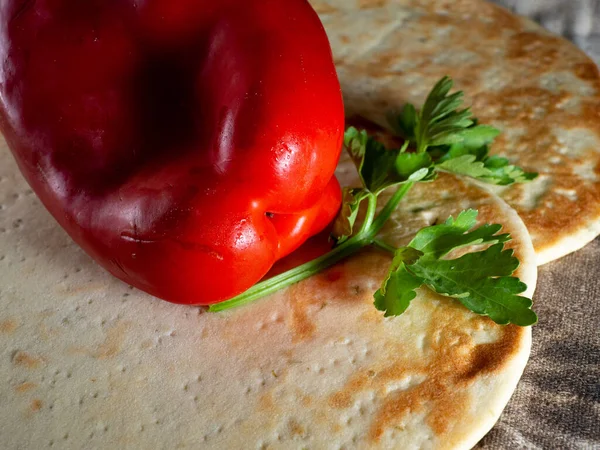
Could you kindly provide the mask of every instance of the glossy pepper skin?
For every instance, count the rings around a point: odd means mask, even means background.
[[[342,98],[327,38],[318,17],[305,0],[4,0],[0,5],[0,127],[24,176],[55,219],[86,252],[115,276],[155,296],[175,303],[212,304],[239,294],[261,279],[276,261],[324,228],[336,213],[340,202],[340,188],[333,174],[339,155],[344,126]]]

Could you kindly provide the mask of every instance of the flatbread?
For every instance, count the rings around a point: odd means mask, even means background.
[[[540,172],[539,178],[531,183],[497,190],[508,203],[518,211],[531,233],[539,264],[543,264],[580,248],[600,234],[600,77],[596,65],[580,50],[567,41],[551,34],[530,20],[515,15],[499,6],[478,0],[311,0],[329,35],[344,95],[348,115],[360,115],[384,125],[386,112],[409,102],[420,105],[428,91],[443,75],[451,75],[457,89],[465,90],[466,100],[482,123],[494,125],[504,132],[492,146],[492,153],[502,155],[528,170]]]
[[[231,449],[470,448],[491,428],[507,402],[521,374],[529,354],[531,329],[497,325],[486,318],[474,315],[454,301],[422,289],[404,316],[385,319],[372,305],[372,296],[385,274],[391,258],[376,251],[364,251],[325,272],[246,307],[216,315],[202,308],[168,304],[131,288],[106,273],[77,247],[44,209],[23,180],[5,145],[0,146],[0,407],[0,440],[3,449],[47,448],[142,449],[202,448]],[[522,263],[517,273],[533,293],[537,276],[533,247],[523,223],[512,209],[491,193],[447,175],[434,184],[421,185],[411,193],[385,233],[397,243],[406,242],[417,229],[467,207],[479,208],[481,220],[501,222],[514,238],[512,245]],[[339,167],[340,178],[353,182],[348,160]]]

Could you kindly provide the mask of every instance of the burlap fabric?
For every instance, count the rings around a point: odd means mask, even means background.
[[[597,239],[582,250],[540,268],[538,285],[535,297],[535,308],[539,316],[539,324],[534,328],[531,357],[520,384],[496,426],[478,445],[477,449],[600,449],[600,239]],[[600,59],[600,0],[496,0],[517,13],[531,17],[555,33],[564,35],[575,42],[599,63]]]

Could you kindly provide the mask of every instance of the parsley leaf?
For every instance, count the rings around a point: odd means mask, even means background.
[[[396,171],[403,179],[413,181],[418,181],[422,180],[428,176],[430,172],[429,169],[433,163],[428,153],[412,153],[404,152],[397,155],[395,162]]]
[[[513,323],[522,326],[532,325],[537,322],[537,317],[531,309],[532,303],[530,299],[518,295],[526,290],[527,286],[517,278],[510,276],[520,263],[513,255],[512,250],[503,250],[503,244],[496,244],[481,252],[468,253],[455,260],[434,260],[420,261],[409,267],[411,272],[424,279],[424,283],[440,294],[456,298],[465,306],[477,314],[486,315],[499,324]]]
[[[523,326],[531,325],[537,322],[537,317],[531,309],[532,303],[530,299],[518,295],[526,290],[526,285],[511,275],[519,267],[519,262],[511,250],[505,250],[504,245],[511,237],[507,234],[497,234],[501,225],[485,225],[473,230],[476,223],[477,212],[473,210],[461,212],[456,219],[450,217],[444,224],[431,226],[420,230],[408,246],[397,250],[390,272],[375,296],[375,306],[389,315],[395,315],[404,311],[415,296],[415,289],[424,284],[440,294],[458,299],[464,305],[475,313],[488,316],[497,323],[502,324],[512,323]],[[468,253],[456,259],[441,259],[451,251],[465,246],[475,244],[494,244],[484,250]],[[407,249],[413,249],[421,253],[408,253],[411,258],[406,258]]]
[[[338,245],[345,241],[352,235],[354,226],[359,210],[361,202],[371,194],[363,188],[354,188],[344,187],[342,195],[342,206],[333,226],[332,234],[335,238]]]
[[[417,295],[415,290],[423,284],[424,280],[409,272],[406,268],[406,264],[414,264],[423,253],[411,247],[404,247],[397,250],[394,257],[387,276],[380,289],[377,290],[374,295],[375,300],[374,304],[377,309],[385,312],[384,317],[400,315],[407,309],[411,302]]]
[[[424,181],[435,177],[432,160],[426,153],[419,154],[405,152],[405,147],[401,149],[387,149],[384,145],[368,135],[365,130],[359,131],[351,126],[344,134],[344,143],[357,167],[362,184],[370,192],[377,195],[389,187],[408,182]]]
[[[424,152],[427,147],[451,144],[458,139],[457,133],[473,124],[470,109],[456,109],[461,105],[463,97],[462,91],[448,95],[454,82],[447,76],[439,81],[430,92],[421,110],[417,111],[413,104],[407,104],[396,118],[391,120],[391,125],[396,132],[416,145],[417,153]]]
[[[469,209],[460,213],[455,220],[451,215],[443,224],[430,226],[420,230],[409,244],[409,246],[423,252],[423,259],[438,259],[444,257],[451,251],[469,245],[504,243],[510,240],[510,234],[497,234],[501,229],[501,225],[497,224],[485,224],[476,229],[472,230],[476,225],[478,210]]]
[[[501,185],[530,181],[537,177],[536,173],[525,172],[520,168],[513,165],[505,158],[489,155],[489,147],[501,131],[488,125],[478,125],[469,108],[459,109],[463,100],[462,90],[449,95],[453,82],[447,75],[437,83],[429,94],[422,109],[418,110],[411,104],[406,104],[400,113],[388,117],[392,129],[415,146],[417,154],[428,153],[436,171],[445,171],[474,178],[483,182]]]
[[[487,183],[506,185],[518,182],[525,182],[535,179],[538,174],[529,172],[510,164],[506,158],[495,156],[489,156],[489,147],[500,131],[488,125],[478,125],[467,129],[457,134],[457,141],[445,149],[440,148],[434,150],[443,155],[438,160],[435,168],[439,171],[446,171],[471,177]]]

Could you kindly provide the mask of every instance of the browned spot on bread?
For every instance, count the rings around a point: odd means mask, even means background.
[[[451,427],[457,420],[457,412],[470,403],[471,399],[468,391],[460,390],[445,390],[443,396],[436,397],[434,406],[429,411],[426,419],[427,423],[435,433],[436,435],[440,436],[450,431]],[[465,411],[463,414],[466,415]]]
[[[46,361],[41,357],[33,356],[26,352],[22,351],[18,351],[13,355],[12,360],[13,364],[19,366],[24,367],[28,369],[36,369]]]
[[[407,413],[412,412],[417,412],[421,407],[423,402],[428,396],[427,385],[420,385],[408,391],[402,391],[391,395],[386,398],[376,415],[372,425],[369,431],[369,438],[373,441],[378,441],[381,437],[386,429],[394,424],[398,424]]]
[[[507,58],[512,59],[518,59],[527,64],[536,64],[538,68],[548,68],[558,61],[559,51],[561,39],[553,36],[545,35],[535,32],[521,32],[512,36],[508,44]]]
[[[289,308],[287,319],[287,323],[292,335],[292,342],[295,343],[311,338],[314,334],[316,330],[313,317],[318,311],[326,306],[329,292],[333,289],[338,289],[339,283],[343,283],[344,271],[338,267],[330,271],[326,271],[311,278],[290,287],[288,296]]]
[[[367,372],[360,372],[353,375],[343,388],[329,397],[328,402],[330,407],[338,409],[344,409],[352,406],[354,395],[368,386],[370,382]]]
[[[301,402],[302,406],[306,407],[310,407],[313,403],[313,397],[309,395],[304,395],[303,397],[302,395]]]
[[[42,408],[43,404],[43,402],[39,399],[35,398],[37,399],[33,399],[30,405],[30,409],[32,412],[36,412],[40,410]]]
[[[304,287],[304,283],[300,283],[291,287],[289,300],[290,306],[290,311],[288,321],[288,325],[292,334],[292,342],[295,343],[311,338],[315,330],[315,325],[309,317],[309,313],[308,308],[315,303],[314,297],[307,296]]]
[[[47,327],[45,323],[41,322],[37,328],[38,332],[38,334],[42,340],[47,341],[59,335],[60,335],[60,333],[59,329],[51,327]]]
[[[313,8],[317,13],[321,15],[328,14],[333,14],[337,12],[337,9],[328,4],[326,1],[320,0],[311,0],[311,4]]]
[[[500,371],[519,349],[519,344],[524,332],[523,328],[512,326],[504,327],[493,324],[488,318],[477,316],[469,317],[464,311],[458,308],[437,308],[433,315],[428,336],[431,336],[431,353],[424,371],[426,378],[419,384],[411,388],[387,396],[376,415],[369,433],[370,438],[376,441],[380,439],[386,429],[400,423],[409,412],[418,412],[427,407],[426,418],[427,422],[439,437],[449,430],[451,424],[464,419],[470,399],[464,388],[473,383],[479,376]],[[496,329],[499,335],[495,342],[486,344],[476,344],[470,333],[483,327]],[[444,303],[454,300],[444,299]]]
[[[306,431],[304,427],[297,422],[296,420],[292,419],[291,418],[288,422],[288,427],[289,431],[292,436],[301,436],[305,435]]]
[[[61,285],[58,286],[56,290],[59,294],[64,296],[71,297],[79,296],[83,294],[96,292],[104,289],[105,285],[99,282],[93,283],[94,282],[89,282],[77,287],[69,286],[66,288]]]
[[[518,349],[518,344],[523,332],[523,328],[513,325],[507,325],[502,330],[502,337],[497,341],[492,343],[482,344],[475,346],[470,357],[469,369],[463,375],[463,379],[467,381],[473,379],[482,374],[492,373],[501,370],[507,358],[514,354]]]
[[[23,382],[14,388],[17,393],[24,393],[34,389],[37,387],[37,384],[32,382]]]
[[[81,354],[90,356],[99,359],[108,359],[113,357],[120,353],[123,344],[125,339],[127,329],[129,328],[129,323],[125,322],[119,322],[115,325],[107,330],[104,341],[95,348],[91,348],[80,346],[70,346],[67,351],[71,354]],[[146,340],[139,345],[143,349],[151,348],[151,342]]]
[[[387,1],[388,0],[359,0],[358,7],[359,5],[359,9],[367,9],[381,7],[386,5]]]
[[[329,408],[344,409],[352,407],[355,397],[359,392],[368,390],[377,392],[381,403],[375,414],[369,433],[370,440],[378,441],[386,429],[397,426],[402,427],[403,420],[410,413],[425,412],[426,421],[438,437],[451,430],[454,423],[465,419],[471,399],[467,388],[482,376],[501,371],[519,349],[519,345],[525,332],[523,328],[512,326],[503,327],[495,324],[488,318],[473,315],[457,304],[455,300],[437,297],[441,305],[431,307],[431,321],[427,332],[428,342],[421,358],[408,357],[402,350],[391,346],[388,351],[396,360],[383,366],[376,365],[353,374],[342,388],[327,399]],[[498,336],[494,342],[478,344],[472,334],[484,330]],[[400,381],[407,387],[397,387],[394,383]]]
[[[374,308],[371,309],[361,314],[361,321],[369,323],[379,323],[383,322],[384,318],[383,313]]]
[[[574,69],[575,75],[583,80],[590,81],[594,81],[599,79],[600,77],[599,71],[597,65],[591,62],[584,62],[575,64]]]
[[[263,412],[267,412],[271,413],[275,411],[276,409],[275,403],[274,403],[271,392],[265,392],[259,399],[258,404],[259,410]]]
[[[7,319],[0,322],[0,333],[9,334],[10,334],[15,331],[18,326],[18,324],[15,320],[11,319]]]
[[[116,325],[109,329],[106,335],[105,341],[99,346],[97,350],[91,352],[92,356],[99,359],[108,359],[113,357],[120,353],[125,337],[126,331],[129,327],[129,324],[125,322],[118,322]]]

